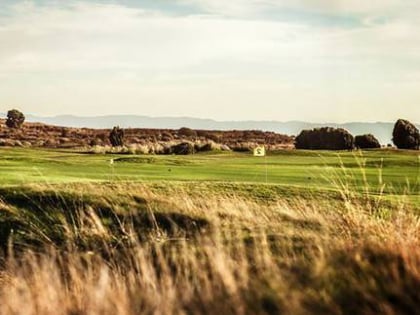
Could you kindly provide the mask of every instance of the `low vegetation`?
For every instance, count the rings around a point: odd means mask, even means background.
[[[9,111],[5,121],[0,120],[0,146],[67,148],[84,148],[93,153],[104,153],[115,152],[108,147],[117,148],[120,152],[142,154],[176,154],[181,151],[181,155],[213,150],[245,152],[253,150],[257,146],[264,145],[267,151],[272,151],[289,148],[312,150],[345,150],[381,148],[380,142],[371,134],[360,135],[355,138],[346,129],[326,127],[304,130],[296,137],[255,130],[212,131],[196,130],[185,127],[175,130],[143,129],[123,129],[115,126],[111,131],[98,129],[57,127],[36,123],[24,123],[25,117],[20,111],[14,109]],[[420,148],[420,134],[415,125],[405,120],[400,119],[396,122],[393,132],[393,141],[397,148],[417,150]],[[2,127],[3,122],[10,129],[20,129],[19,132],[8,130]]]
[[[120,142],[111,142],[110,134],[113,130],[105,129],[71,128],[54,126],[38,123],[25,122],[18,130],[7,128],[5,120],[0,119],[0,146],[15,147],[38,147],[70,149],[68,148],[76,148],[100,152],[109,151],[110,146],[119,147],[129,153],[134,150],[138,153],[149,154],[167,154],[169,147],[185,142],[191,143],[195,146],[203,146],[207,144],[224,151],[248,151],[260,144],[265,144],[268,150],[275,150],[293,147],[293,137],[272,132],[254,131],[227,131],[195,130],[191,133],[182,128],[178,130],[174,129],[155,129],[125,128],[123,138],[124,142],[122,147]]]
[[[152,186],[132,183],[57,185],[59,186],[34,185],[17,188],[2,188],[1,219],[3,254],[0,275],[0,314],[21,314],[23,306],[26,314],[131,314],[148,313],[171,314],[279,314],[415,314],[420,304],[420,269],[419,216],[411,205],[403,202],[393,204],[363,197],[343,190],[335,201],[316,198],[303,199],[298,197],[288,200],[281,197],[266,201],[253,194],[242,197],[214,191],[205,197],[175,185]]]

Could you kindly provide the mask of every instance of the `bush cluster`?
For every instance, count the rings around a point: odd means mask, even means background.
[[[182,142],[182,143],[175,145],[171,147],[171,153],[178,155],[185,155],[194,154],[195,150],[194,151],[194,146],[192,143],[188,142]]]
[[[304,130],[296,137],[295,141],[295,145],[297,149],[321,150],[350,150],[354,148],[354,138],[347,130],[340,128],[322,127],[324,128],[317,128],[310,130]]]
[[[354,148],[365,149],[371,149],[380,148],[381,146],[379,142],[375,136],[371,134],[359,135],[354,138],[347,130],[340,128],[324,127],[310,130],[304,130],[296,137],[295,142],[296,149],[318,150],[350,150]],[[419,150],[420,146],[420,134],[415,125],[406,120],[399,119],[395,124],[393,131],[393,142],[397,148],[404,149]]]
[[[355,147],[359,149],[370,149],[381,148],[381,146],[379,142],[376,137],[371,134],[366,134],[364,135],[359,135],[355,137]]]

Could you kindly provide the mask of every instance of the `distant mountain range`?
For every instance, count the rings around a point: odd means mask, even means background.
[[[256,130],[271,131],[284,134],[293,135],[297,135],[301,130],[327,126],[345,128],[354,135],[369,133],[374,134],[383,145],[391,142],[393,127],[394,123],[382,122],[369,123],[361,122],[353,122],[340,124],[334,123],[313,123],[301,121],[290,121],[286,122],[272,121],[219,121],[208,119],[204,119],[185,117],[154,117],[130,115],[117,115],[86,117],[67,115],[63,115],[51,117],[42,117],[27,115],[27,121],[34,122],[39,122],[66,127],[107,128],[111,128],[117,125],[124,128],[147,128],[170,129],[177,129],[183,127],[188,127],[193,129],[214,130]],[[420,129],[420,125],[416,126]]]

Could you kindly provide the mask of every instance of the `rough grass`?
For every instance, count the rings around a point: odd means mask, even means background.
[[[113,183],[108,185],[84,184],[56,186],[38,185],[2,189],[0,205],[0,227],[3,249],[0,278],[0,314],[279,314],[415,314],[420,306],[420,221],[415,205],[403,201],[390,203],[383,199],[364,198],[345,189],[336,199],[313,197],[304,199],[296,197],[286,199],[280,196],[266,201],[257,195],[235,194],[220,190],[202,195],[198,186],[194,191],[190,186]]]

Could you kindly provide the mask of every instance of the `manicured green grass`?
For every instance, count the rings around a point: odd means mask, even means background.
[[[166,181],[170,182],[179,181],[238,183],[245,184],[266,184],[272,186],[283,187],[285,191],[340,190],[348,190],[380,194],[383,189],[384,194],[401,195],[408,195],[415,203],[419,203],[420,161],[420,152],[408,151],[380,150],[360,152],[293,151],[276,152],[262,158],[243,153],[200,154],[189,156],[118,155],[88,154],[73,151],[57,150],[10,148],[0,148],[0,185],[17,185],[29,183],[47,182],[51,184],[77,182],[128,181],[145,182]],[[109,163],[112,158],[114,163]]]

